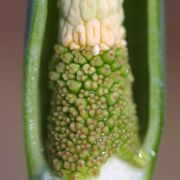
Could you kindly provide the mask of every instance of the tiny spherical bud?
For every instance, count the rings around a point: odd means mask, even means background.
[[[112,65],[111,66],[112,70],[114,71],[120,69],[123,63],[123,61],[122,57],[116,57]]]
[[[75,56],[74,61],[79,64],[85,64],[87,62],[85,58],[79,53],[76,53]]]
[[[62,110],[64,112],[68,112],[69,108],[68,106],[64,106]]]
[[[79,152],[81,151],[81,146],[79,145],[76,146],[76,151]]]
[[[105,52],[101,55],[101,56],[104,62],[108,64],[112,64],[115,58],[115,51],[114,50],[110,50]]]
[[[84,120],[81,116],[77,116],[76,119],[76,121],[80,122],[84,122]]]
[[[81,112],[80,110],[80,115],[83,119],[87,119],[89,117],[88,113],[84,110],[82,110]]]
[[[112,73],[110,65],[106,64],[105,65],[99,68],[98,67],[98,72],[103,75],[106,76],[107,76],[111,75],[111,71]]]
[[[82,51],[82,55],[89,60],[93,57],[92,50],[92,48],[90,47],[85,47]]]
[[[69,79],[67,74],[65,72],[62,76],[65,81],[67,81]]]
[[[89,117],[86,121],[87,124],[93,124],[94,122],[94,120],[90,118]]]
[[[76,132],[76,125],[73,121],[70,125],[70,129],[72,132]]]
[[[73,54],[71,53],[66,53],[59,56],[61,57],[59,58],[63,59],[61,60],[67,64],[70,64],[72,62],[73,58]]]
[[[85,82],[84,87],[86,88],[84,89],[91,90],[91,87],[92,83],[91,85],[92,81],[88,80],[86,81]]]
[[[93,90],[96,90],[98,86],[97,82],[92,82],[92,86],[91,84]]]
[[[118,101],[119,97],[119,93],[117,92],[116,92],[109,94],[107,97],[107,101],[109,105],[113,105],[114,104]]]
[[[95,72],[92,76],[92,80],[95,81],[99,80],[98,79],[98,76]]]
[[[99,168],[94,166],[91,170],[90,168],[90,175],[91,173],[94,177],[95,176],[99,175]]]
[[[120,71],[116,71],[112,73],[110,77],[113,81],[115,83],[116,83],[120,82],[121,78]]]
[[[49,74],[49,78],[53,81],[57,81],[59,78],[60,74],[56,72],[50,72]]]
[[[73,145],[74,144],[70,141],[68,141],[67,144],[68,147],[72,147]]]
[[[72,171],[76,171],[76,164],[75,163],[71,163],[71,169]]]
[[[78,122],[77,124],[76,122],[76,129],[78,130],[82,129],[83,125],[83,124]]]
[[[83,160],[78,160],[77,162],[78,166],[82,167],[81,168],[85,166],[85,161]]]
[[[94,117],[96,112],[94,109],[90,109],[92,110],[88,110],[90,111],[88,112],[91,117]]]
[[[79,68],[80,70],[80,65],[74,63],[70,63],[72,64],[68,65],[68,68],[70,73],[74,73],[78,72]]]
[[[79,81],[84,81],[88,79],[88,76],[83,73],[85,72],[81,71],[78,71],[77,74],[76,79]]]
[[[66,149],[66,144],[61,144],[61,148],[64,149]]]
[[[78,97],[74,94],[67,94],[66,98],[69,103],[71,104],[75,103],[75,102],[77,98]]]
[[[90,93],[89,91],[85,91],[84,94],[85,97],[87,97],[91,94]]]
[[[87,150],[83,150],[79,155],[80,158],[85,159],[88,157],[88,153],[89,154]]]
[[[70,169],[70,163],[66,161],[65,163],[64,161],[64,168],[66,169]]]
[[[83,127],[81,130],[82,133],[87,135],[89,132],[88,128],[87,127]]]
[[[95,72],[95,68],[89,65],[90,64],[85,64],[84,66],[83,64],[83,69],[84,73],[90,75],[94,73]]]
[[[96,139],[94,136],[90,136],[89,135],[88,140],[90,143],[95,143]]]
[[[57,54],[61,54],[69,52],[68,51],[68,49],[63,47],[64,46],[62,46],[58,44],[57,43],[54,47],[55,53]]]
[[[95,67],[99,67],[103,65],[103,62],[100,56],[96,56],[94,57],[93,57],[90,63],[91,65]]]
[[[68,82],[67,80],[67,85],[72,92],[74,93],[78,93],[80,91],[82,84],[80,82],[73,80],[69,80]]]
[[[56,71],[59,73],[64,73],[65,71],[65,64],[63,62],[59,62],[56,66]]]

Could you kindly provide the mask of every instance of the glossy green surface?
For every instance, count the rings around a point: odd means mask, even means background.
[[[153,169],[158,150],[163,123],[164,99],[164,82],[163,71],[164,67],[163,63],[164,59],[163,52],[163,16],[162,12],[163,6],[161,0],[144,0],[134,1],[126,0],[125,5],[127,37],[128,37],[128,46],[133,73],[135,78],[134,91],[135,100],[138,106],[138,114],[141,120],[140,124],[141,128],[142,145],[152,157],[144,172],[144,180],[150,180],[153,172]],[[44,0],[31,0],[30,5],[27,37],[26,38],[25,58],[24,91],[24,115],[25,125],[24,123],[26,151],[28,161],[29,173],[30,179],[34,179],[41,180],[45,179],[49,176],[54,180],[55,177],[49,168],[46,159],[46,153],[44,149],[44,132],[48,110],[49,95],[48,88],[48,62],[53,52],[53,46],[56,42],[58,25],[58,11],[56,7],[56,1]]]

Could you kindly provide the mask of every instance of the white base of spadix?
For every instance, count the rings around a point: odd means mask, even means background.
[[[122,160],[119,158],[115,156],[114,156],[111,158],[102,166],[99,177],[91,177],[84,179],[87,180],[143,180],[143,169],[140,169],[135,167],[131,165],[127,162]],[[57,177],[56,177],[50,173],[50,171],[45,170],[44,174],[43,172],[41,178],[35,178],[32,180],[63,180],[63,178]]]
[[[123,161],[119,158],[115,156],[108,160],[106,164],[102,166],[100,174],[101,175],[97,178],[89,178],[86,180],[142,180],[143,178],[143,173],[142,169],[137,168],[124,161]]]

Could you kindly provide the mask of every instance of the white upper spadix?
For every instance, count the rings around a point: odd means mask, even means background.
[[[125,45],[124,41],[125,37],[125,30],[123,26],[124,14],[122,5],[124,0],[58,0],[58,6],[60,10],[59,37],[59,43],[62,45],[71,49],[76,49],[81,48],[87,46],[99,46],[101,50],[106,50],[113,46],[120,47]]]

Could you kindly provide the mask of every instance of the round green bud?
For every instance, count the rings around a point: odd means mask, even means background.
[[[77,163],[77,165],[81,167],[85,167],[85,161],[83,160],[78,160]]]
[[[107,76],[111,75],[111,71],[112,73],[110,65],[106,64],[105,65],[99,68],[98,67],[98,71],[97,69],[98,73],[103,74],[101,75]]]
[[[90,174],[93,176],[98,176],[99,174],[99,168],[95,166],[91,169],[90,170]]]
[[[122,67],[123,62],[122,58],[118,57],[116,57],[113,63],[112,65],[111,63],[111,69],[114,71],[120,69],[121,65]]]
[[[96,81],[97,82],[99,78],[98,75],[99,74],[94,73],[91,77],[93,81]]]
[[[86,47],[82,50],[82,54],[86,59],[90,60],[93,56],[92,52],[92,48],[90,47]]]
[[[69,86],[70,91],[74,93],[78,93],[80,90],[82,86],[83,85],[79,82],[74,80],[68,80],[67,83],[68,88]]]
[[[103,82],[102,86],[108,89],[112,87],[113,83],[114,83],[112,79],[108,77],[109,78],[105,78]]]
[[[56,71],[59,73],[64,73],[65,71],[66,66],[65,65],[63,62],[61,62],[57,64],[56,67]]]
[[[74,104],[76,102],[77,98],[78,97],[74,94],[68,94],[66,95],[66,99],[70,104]]]
[[[68,49],[58,44],[57,43],[54,47],[55,53],[60,55],[61,54],[67,53],[68,51]]]
[[[120,74],[120,71],[116,71],[112,73],[110,77],[113,81],[115,83],[119,83],[120,82],[122,78]]]
[[[81,116],[77,116],[76,119],[76,121],[80,122],[84,122],[84,120]]]
[[[110,51],[105,51],[101,56],[101,57],[105,63],[110,64],[112,64],[115,58],[115,51],[113,50],[108,50]]]
[[[49,80],[56,81],[59,79],[60,75],[59,73],[52,71],[49,73],[49,77],[51,79]]]
[[[129,72],[128,68],[123,66],[123,67],[120,68],[120,74],[121,76],[126,78],[128,76]]]
[[[81,111],[80,112],[81,117],[85,119],[89,118],[89,116],[87,112],[88,111],[83,110]]]
[[[85,80],[84,86],[86,90],[91,90],[91,82],[93,81],[88,80],[86,82]]]
[[[76,106],[78,107],[82,105],[84,108],[87,104],[87,100],[84,98],[78,98],[76,101]]]
[[[96,139],[94,136],[89,136],[88,139],[89,143],[95,143]]]
[[[88,61],[79,53],[76,53],[75,55],[74,62],[78,63],[79,64],[84,64]]]
[[[52,162],[54,167],[56,171],[59,171],[60,170],[62,166],[62,162],[58,159],[54,159],[53,162]]]
[[[83,159],[83,160],[87,158],[89,154],[87,150],[83,150],[79,155],[79,157]]]
[[[122,50],[120,48],[116,48],[115,51],[117,57],[121,57],[122,59],[122,54],[123,54]]]
[[[90,62],[91,65],[95,67],[99,67],[103,65],[103,62],[100,56],[95,56],[95,58],[94,56]]]
[[[77,110],[73,107],[70,107],[69,109],[70,115],[71,113],[73,117],[76,117],[78,114]]]
[[[73,54],[71,53],[64,53],[66,54],[61,54],[60,57],[64,63],[69,64],[73,61]]]
[[[93,74],[96,70],[96,69],[88,64],[84,64],[86,65],[83,65],[83,69],[84,73],[89,75]]]
[[[119,97],[120,96],[118,92],[113,92],[115,93],[108,94],[107,97],[107,101],[109,105],[113,105],[114,104],[118,101]]]
[[[76,171],[76,164],[75,163],[71,163],[71,169],[72,171]]]
[[[64,168],[66,169],[70,169],[70,163],[66,161],[64,163]]]
[[[72,63],[68,65],[67,68],[69,71],[69,73],[73,73],[73,74],[77,72],[80,68],[80,65],[73,63]]]
[[[76,132],[76,125],[73,121],[70,125],[70,129],[72,132]]]
[[[76,79],[79,81],[84,81],[89,78],[88,77],[88,76],[83,73],[85,72],[81,71],[78,71],[77,74]]]

